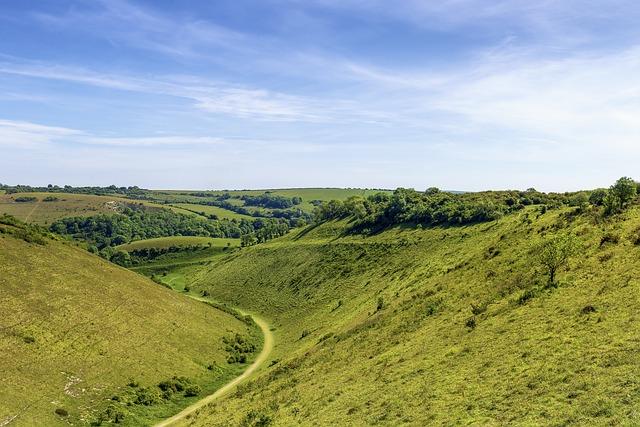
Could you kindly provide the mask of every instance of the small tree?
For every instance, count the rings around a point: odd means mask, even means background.
[[[597,189],[592,191],[589,197],[589,201],[592,205],[597,206],[601,206],[605,203],[604,202],[607,195],[607,190],[605,189]]]
[[[635,181],[632,179],[627,177],[623,177],[618,179],[615,184],[611,186],[607,195],[604,200],[604,204],[606,209],[606,213],[609,214],[615,213],[621,211],[636,195],[637,189]]]
[[[548,286],[554,286],[556,274],[559,269],[567,264],[571,256],[575,254],[577,250],[577,243],[574,237],[568,234],[552,236],[540,244],[535,249],[535,253],[538,260],[547,271],[548,277]]]

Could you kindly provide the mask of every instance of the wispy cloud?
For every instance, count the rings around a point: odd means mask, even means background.
[[[42,23],[56,30],[83,32],[92,37],[106,37],[113,43],[153,51],[178,57],[203,57],[206,50],[213,47],[231,49],[246,49],[243,34],[215,24],[192,17],[167,16],[133,2],[122,0],[100,0],[80,7],[70,8],[64,13],[58,14],[34,13],[34,17]]]
[[[246,118],[269,121],[292,121],[325,122],[339,120],[352,120],[356,109],[349,109],[347,101],[336,99],[328,101],[301,96],[285,94],[264,89],[251,88],[193,77],[150,77],[118,75],[96,72],[77,67],[70,67],[22,60],[18,62],[0,62],[0,73],[18,75],[42,79],[59,80],[80,84],[120,90],[171,96],[190,100],[195,108],[205,112],[217,113]],[[363,111],[356,116],[364,116],[367,111]]]
[[[8,147],[27,148],[33,148],[45,144],[81,135],[83,133],[77,130],[62,127],[48,126],[22,121],[0,120],[0,146]]]

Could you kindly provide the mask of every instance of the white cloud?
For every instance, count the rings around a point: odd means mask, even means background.
[[[67,128],[41,125],[22,121],[0,120],[0,146],[22,148],[33,148],[45,144],[71,137],[82,135],[81,131]]]

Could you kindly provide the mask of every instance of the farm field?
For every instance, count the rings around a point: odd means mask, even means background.
[[[4,194],[0,195],[0,214],[6,213],[26,222],[31,222],[42,225],[47,225],[61,218],[76,216],[91,216],[103,213],[103,214],[116,213],[122,206],[141,204],[150,207],[159,208],[163,207],[154,203],[118,197],[63,193],[34,193],[24,193]],[[32,201],[17,202],[16,199],[21,198],[36,198]],[[52,201],[45,201],[48,197]]]
[[[170,205],[168,206],[180,208],[188,212],[203,213],[206,215],[215,215],[221,219],[229,219],[231,220],[236,219],[240,220],[241,219],[253,220],[254,217],[247,215],[241,214],[222,208],[216,206],[200,205],[198,204],[180,203]]]
[[[159,201],[166,201],[180,207],[180,203],[185,202],[212,201],[215,197],[198,197],[191,194],[200,192],[217,196],[228,193],[231,197],[225,201],[237,206],[245,206],[244,202],[239,198],[245,195],[250,195],[254,196],[263,194],[269,192],[277,196],[281,196],[289,198],[298,196],[302,198],[302,202],[299,207],[309,213],[313,211],[314,206],[311,202],[315,200],[325,201],[336,200],[345,200],[350,197],[355,196],[360,196],[364,197],[381,192],[390,194],[390,190],[362,189],[320,188],[296,188],[294,189],[276,189],[254,190],[186,190],[157,190],[152,192],[152,197]],[[198,205],[199,208],[204,206]]]
[[[175,413],[202,395],[210,393],[241,372],[247,364],[228,364],[223,338],[233,332],[250,337],[259,347],[260,337],[256,329],[230,314],[185,297],[74,246],[45,237],[40,243],[24,241],[31,235],[23,225],[12,225],[4,219],[0,227],[0,304],[3,312],[12,316],[0,316],[0,363],[2,370],[0,381],[0,422],[18,426],[86,424],[102,419],[107,421],[120,417],[119,425],[146,425]],[[167,399],[155,397],[162,392],[156,385],[175,376],[185,377],[198,391],[189,398],[178,392]],[[127,405],[126,400],[136,397],[156,403]],[[112,396],[121,396],[119,401],[113,401]]]

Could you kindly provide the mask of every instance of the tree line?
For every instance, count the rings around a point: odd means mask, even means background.
[[[258,235],[262,240],[281,236],[288,232],[289,226],[286,220],[260,218],[252,221],[246,220],[206,220],[181,214],[165,209],[148,208],[141,205],[126,207],[121,213],[103,214],[87,217],[72,217],[60,219],[51,224],[50,231],[89,242],[90,246],[95,246],[98,251],[133,241],[157,237],[180,236],[198,236],[228,238],[240,238],[246,235]]]
[[[7,194],[22,193],[44,192],[59,193],[85,194],[92,195],[120,195],[140,199],[144,199],[149,198],[150,190],[140,188],[136,186],[120,187],[112,185],[106,187],[94,186],[90,186],[76,187],[68,185],[61,186],[49,184],[47,186],[11,185],[0,184],[0,190],[4,190]]]
[[[344,201],[334,200],[320,204],[314,210],[314,221],[319,222],[335,219],[351,218],[350,230],[356,232],[372,232],[403,223],[429,227],[434,226],[451,226],[471,224],[496,220],[504,215],[520,210],[529,205],[542,205],[546,209],[564,206],[574,206],[584,210],[587,206],[602,207],[602,215],[612,215],[620,212],[636,199],[640,184],[626,176],[616,181],[610,188],[570,193],[543,193],[531,188],[525,191],[489,191],[473,193],[456,193],[444,192],[432,187],[421,193],[412,189],[398,188],[392,194],[378,193],[365,198],[360,196],[353,196]]]

